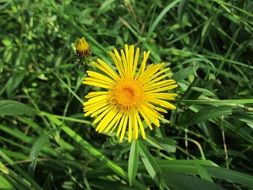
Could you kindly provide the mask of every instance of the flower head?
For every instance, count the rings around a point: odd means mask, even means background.
[[[160,126],[159,120],[163,117],[161,113],[167,113],[166,109],[174,110],[176,107],[167,101],[174,100],[177,94],[175,93],[169,93],[168,91],[177,87],[178,86],[173,79],[166,79],[171,76],[168,68],[164,69],[165,64],[163,63],[147,65],[147,60],[151,51],[144,52],[142,60],[140,60],[140,49],[135,47],[134,45],[125,45],[125,50],[121,49],[119,53],[116,49],[108,53],[117,69],[114,69],[100,59],[92,63],[97,69],[97,71],[87,71],[87,76],[84,80],[83,84],[91,85],[102,89],[97,91],[91,92],[86,96],[87,100],[84,104],[85,117],[89,115],[94,118],[94,124],[97,124],[96,131],[100,133],[110,133],[116,130],[116,134],[121,142],[127,132],[129,142],[137,139],[140,134],[144,140],[146,138],[145,131],[146,126],[152,130],[154,125],[158,127]]]
[[[78,56],[82,57],[90,55],[91,51],[90,53],[90,48],[88,43],[84,37],[83,37],[77,41],[75,45],[76,51],[76,52],[78,55]]]

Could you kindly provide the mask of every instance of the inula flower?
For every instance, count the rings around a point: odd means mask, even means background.
[[[75,45],[77,55],[81,57],[84,57],[90,55],[91,51],[90,53],[90,48],[88,43],[84,37],[83,37],[77,41]]]
[[[115,49],[109,53],[116,68],[109,65],[100,59],[91,63],[98,71],[87,71],[87,76],[82,83],[97,87],[95,92],[91,92],[86,96],[87,100],[84,104],[84,108],[85,116],[89,116],[94,117],[94,124],[97,125],[96,131],[100,133],[111,134],[114,130],[121,143],[124,138],[125,134],[127,134],[129,143],[130,141],[138,139],[139,133],[144,140],[146,138],[145,131],[146,128],[153,129],[153,126],[159,127],[160,125],[159,120],[163,117],[161,113],[167,113],[166,109],[174,110],[175,106],[168,101],[174,100],[177,94],[169,92],[168,91],[177,87],[178,86],[173,79],[167,79],[171,76],[170,69],[165,67],[164,63],[146,65],[150,52],[144,51],[142,60],[140,60],[140,49],[135,47],[134,45],[125,45],[125,50],[121,49],[119,52]]]

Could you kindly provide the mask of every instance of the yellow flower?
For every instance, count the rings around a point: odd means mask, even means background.
[[[90,55],[91,52],[90,51],[89,45],[85,38],[83,37],[77,41],[75,45],[76,51],[78,55],[78,56],[82,57]]]
[[[169,68],[164,69],[165,64],[163,63],[146,65],[150,52],[144,52],[141,63],[140,60],[140,48],[135,49],[134,45],[125,45],[125,50],[121,49],[119,53],[116,49],[108,53],[116,66],[117,72],[102,60],[100,59],[92,63],[97,69],[97,71],[87,71],[87,76],[83,82],[85,84],[95,86],[103,89],[97,91],[91,92],[86,96],[87,100],[84,104],[84,108],[85,116],[90,116],[95,118],[93,123],[97,124],[96,131],[102,133],[109,134],[116,129],[116,134],[121,142],[127,132],[129,142],[138,138],[139,134],[145,139],[145,128],[153,129],[153,123],[156,127],[160,127],[159,120],[163,117],[161,113],[167,113],[166,109],[174,110],[176,107],[167,101],[174,100],[177,95],[176,93],[169,93],[168,91],[177,87],[178,86],[173,79],[165,79],[171,76],[171,73],[168,74]],[[137,66],[140,63],[140,67]]]

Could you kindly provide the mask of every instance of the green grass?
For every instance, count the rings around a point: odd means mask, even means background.
[[[1,0],[0,5],[0,122],[0,189],[39,189],[53,190],[58,189],[187,189],[252,189],[253,185],[253,82],[253,4],[251,0],[166,0],[138,1],[133,0],[119,1],[114,0],[80,1],[56,1],[52,0],[32,1],[21,1]],[[84,36],[90,44],[93,55],[110,62],[106,51],[116,48],[122,48],[125,43],[138,45],[143,50],[151,50],[151,62],[164,62],[173,72],[173,78],[180,84],[176,90],[179,95],[175,103],[178,109],[165,115],[160,128],[147,132],[147,141],[140,140],[131,144],[126,142],[118,143],[117,138],[95,133],[91,118],[83,116],[82,106],[83,98],[90,88],[82,84],[82,79],[90,65],[79,66],[73,47],[76,40]]]

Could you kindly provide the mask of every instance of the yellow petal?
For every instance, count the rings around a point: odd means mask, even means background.
[[[100,104],[93,107],[89,109],[85,109],[85,112],[87,112],[83,115],[86,116],[91,115],[91,117],[93,117],[101,113],[107,109],[108,109],[108,104],[104,103],[106,104]]]
[[[166,69],[161,69],[159,70],[161,71],[157,72],[151,76],[150,81],[152,81],[156,79],[158,80],[156,81],[159,81],[166,77],[171,77],[172,73],[170,73],[172,72],[168,73],[165,72],[167,72],[171,69],[169,68],[164,68]],[[165,74],[164,74],[162,73],[167,73]]]
[[[85,96],[85,98],[90,98],[102,95],[108,94],[108,91],[99,91],[97,92],[89,92],[88,95]]]
[[[174,85],[172,85],[160,88],[159,88],[154,89],[148,92],[153,93],[159,92],[166,91],[167,91],[175,88],[179,86],[176,84]]]
[[[85,106],[87,105],[84,105],[84,111],[86,112],[85,115],[86,116],[90,115],[90,114],[94,115],[92,113],[97,111],[98,110],[99,110],[108,105],[110,103],[103,101],[98,102],[90,105]]]
[[[144,84],[148,83],[151,79],[150,78],[163,67],[164,64],[163,63],[159,64],[152,64],[148,66],[146,70],[139,74],[137,78],[140,83],[144,85]]]
[[[100,122],[97,127],[96,130],[97,131],[100,133],[104,131],[109,125],[109,124],[117,114],[118,112],[118,110],[114,108],[110,110],[104,117]]]
[[[145,50],[144,53],[143,58],[140,68],[140,73],[141,75],[144,71],[146,67],[146,63],[148,58],[150,54],[150,51],[146,52]]]
[[[158,105],[162,107],[166,107],[164,108],[175,110],[176,108],[174,105],[166,101],[158,99],[151,99],[150,102]]]
[[[139,59],[140,50],[141,49],[137,48],[135,54],[134,62],[133,67],[133,78],[135,75],[136,71]]]
[[[128,142],[131,142],[133,134],[133,117],[132,110],[129,115],[129,119],[128,130]]]
[[[133,139],[136,140],[138,139],[138,123],[137,116],[138,112],[137,111],[133,111]]]
[[[88,77],[89,75],[88,79],[90,77],[101,81],[102,82],[106,83],[107,84],[114,84],[115,82],[115,81],[104,75],[93,71],[87,71]]]
[[[124,119],[124,123],[123,123],[120,137],[119,141],[122,142],[123,138],[124,138],[127,124],[129,116],[128,115],[127,113],[124,117],[126,117]]]
[[[123,69],[122,62],[120,57],[121,56],[117,57],[115,51],[118,53],[116,49],[114,49],[114,54],[111,50],[109,53],[109,54],[111,57],[114,63],[115,64],[118,71],[121,77],[125,76],[123,74]]]
[[[124,76],[127,76],[128,72],[127,74],[127,62],[126,58],[125,53],[122,49],[121,51],[121,58],[123,65],[123,69],[124,73],[123,71]]]
[[[122,112],[118,111],[114,118],[113,119],[104,131],[106,134],[111,128],[112,127],[113,127],[116,122],[119,121],[122,116]]]
[[[148,104],[145,104],[141,106],[142,111],[146,114],[144,115],[147,115],[152,123],[153,123],[158,127],[160,126],[158,118],[162,117],[153,109],[149,107],[151,106],[148,106]]]
[[[146,123],[150,129],[151,130],[153,130],[153,128],[149,119],[145,113],[142,109],[140,109],[140,113],[144,119]]]
[[[101,120],[107,113],[113,109],[113,106],[109,106],[107,110],[106,110],[102,113],[100,113],[102,114],[98,116],[93,122],[93,124],[95,124]]]
[[[102,95],[94,97],[89,99],[85,104],[87,106],[91,104],[92,104],[103,101],[105,102],[108,101],[108,95],[106,94],[104,95]]]
[[[118,138],[123,127],[124,122],[126,118],[124,112],[121,118],[121,121],[120,121],[118,129],[116,134]]]
[[[83,82],[83,84],[94,86],[103,88],[107,89],[111,89],[112,87],[112,85],[111,84],[107,84],[102,82],[98,80],[92,79],[88,78],[90,79],[86,78]]]
[[[97,62],[92,62],[92,64],[100,70],[102,71],[110,77],[117,81],[119,78],[119,77],[112,68],[107,65],[103,60],[99,59],[97,59]]]
[[[175,100],[175,97],[178,95],[175,93],[151,93],[147,92],[146,95],[147,99],[155,99],[155,98],[167,100]]]
[[[91,117],[94,117],[98,115],[103,112],[109,108],[108,104],[105,105],[107,106],[102,106],[98,109],[95,110],[97,111],[95,111],[91,109],[90,108],[90,112],[92,112]]]
[[[144,85],[145,91],[150,91],[157,88],[162,88],[168,86],[169,86],[176,83],[174,80],[170,79],[171,80],[164,80],[159,82],[153,83],[149,83],[148,85]]]
[[[119,53],[116,49],[114,49],[114,53],[118,61],[120,70],[121,70],[122,76],[125,76],[124,64],[122,59]]]
[[[133,63],[134,59],[133,61],[134,55],[134,45],[131,45],[128,50],[128,54],[127,58],[128,64],[128,72],[130,77],[133,78],[134,76],[133,64],[135,63]]]
[[[144,140],[145,138],[146,140],[146,137],[143,124],[138,113],[139,112],[136,112],[136,116],[138,123],[141,134]]]

